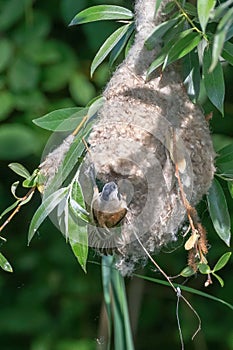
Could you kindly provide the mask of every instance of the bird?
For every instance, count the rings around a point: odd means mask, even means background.
[[[124,195],[120,194],[117,184],[112,181],[105,184],[100,194],[98,188],[95,184],[94,190],[93,197],[91,205],[91,209],[94,221],[99,227],[107,229],[107,230],[116,226],[120,223],[125,216],[128,210],[126,201]]]

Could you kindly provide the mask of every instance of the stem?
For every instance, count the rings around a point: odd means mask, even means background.
[[[184,10],[183,8],[177,0],[174,0],[175,3],[181,12],[182,14],[185,18],[190,24],[193,28],[196,31],[203,36],[203,37],[208,43],[208,39],[207,37],[194,23],[188,15]]]
[[[2,225],[0,228],[0,232],[2,232],[2,231],[10,222],[13,218],[19,211],[21,207],[24,203],[24,201],[28,199],[30,195],[31,195],[35,192],[36,188],[36,186],[35,186],[31,188],[24,197],[20,198],[20,202],[13,212],[10,215],[7,219]]]
[[[85,117],[84,115],[84,117],[80,123],[72,133],[73,136],[76,136],[83,126],[87,120],[88,116],[87,114]]]

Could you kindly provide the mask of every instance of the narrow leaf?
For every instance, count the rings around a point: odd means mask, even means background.
[[[68,218],[68,234],[69,242],[73,252],[77,259],[80,265],[86,274],[86,265],[88,254],[88,240],[87,225],[83,225],[80,220],[73,220],[73,215],[72,217],[69,213]]]
[[[232,43],[227,41],[228,42],[225,42],[222,53],[222,57],[230,64],[233,65],[233,45]]]
[[[187,88],[187,92],[190,98],[193,102],[197,102],[199,96],[200,88],[201,77],[200,70],[199,60],[197,52],[194,52],[197,50],[193,50],[187,54],[183,59],[183,66],[184,84]]]
[[[206,26],[208,22],[210,15],[212,9],[213,11],[216,1],[214,0],[198,0],[197,5],[198,19],[199,17],[200,24],[203,31],[205,33]]]
[[[104,20],[129,20],[133,18],[133,13],[128,9],[120,6],[110,5],[96,5],[98,6],[93,6],[83,10],[74,17],[69,26],[92,22]]]
[[[223,107],[224,100],[225,94],[225,86],[222,67],[219,61],[218,62],[214,70],[213,70],[210,74],[209,69],[211,65],[212,58],[211,51],[210,49],[206,49],[204,52],[203,63],[204,84],[205,86],[207,95],[210,100],[213,104],[222,114],[223,115],[224,114]]]
[[[22,165],[18,163],[10,163],[8,166],[10,169],[22,177],[27,178],[31,175],[30,174],[26,168]]]
[[[35,213],[31,221],[30,228],[29,226],[28,241],[28,245],[39,227],[45,219],[54,209],[67,194],[69,189],[66,187],[67,188],[62,188],[53,193],[43,201],[42,202],[40,206]]]
[[[232,253],[230,252],[226,252],[228,253],[223,254],[220,258],[216,264],[213,269],[213,272],[215,272],[221,269],[226,265],[230,258]]]
[[[13,272],[13,268],[12,267],[6,258],[4,257],[2,253],[0,253],[0,266],[4,271],[9,272]]]
[[[125,34],[127,32],[130,25],[130,23],[119,28],[107,38],[107,39],[101,47],[94,58],[91,65],[91,75],[92,77],[94,72],[97,68],[103,61],[115,46]]]
[[[7,214],[7,213],[11,211],[18,205],[20,201],[18,200],[15,202],[3,211],[0,216],[0,218],[1,220],[3,216]]]
[[[221,299],[209,294],[203,292],[199,290],[182,285],[182,286],[178,284],[174,283],[175,288],[176,287],[180,287],[182,291],[186,291],[190,293],[198,295],[221,303],[226,306],[232,310],[233,310],[233,305]],[[142,275],[135,274],[133,275],[137,277],[151,282],[170,287],[170,284],[166,281],[161,280],[150,277],[149,277]]]
[[[212,221],[215,229],[220,238],[229,246],[230,245],[231,231],[230,232],[231,224],[230,217],[225,196],[221,186],[215,178],[212,183],[212,185],[207,196],[208,208],[210,215]]]
[[[134,30],[134,23],[132,23],[129,27],[127,31],[124,35],[115,46],[112,51],[110,55],[109,61],[109,65],[112,66],[119,56],[123,50],[127,43],[131,35]]]
[[[159,40],[162,38],[165,33],[179,21],[180,17],[176,17],[176,18],[171,19],[162,23],[155,27],[155,28],[148,38],[146,39],[145,44],[144,44],[147,49],[150,50],[154,49]]]
[[[187,35],[187,32],[192,32],[192,28],[188,30],[177,34],[170,39],[167,43],[161,50],[156,58],[152,63],[149,68],[147,72],[147,78],[149,78],[150,74],[156,70],[161,64],[163,64],[168,53],[171,48],[176,42],[180,40],[185,36]]]
[[[39,118],[33,120],[33,123],[42,128],[47,130],[54,131],[67,131],[74,130],[80,122],[81,122],[83,118],[87,113],[87,108],[77,107],[73,107],[71,108],[66,108],[53,111]]]
[[[187,31],[184,32],[183,33],[184,36],[173,45],[169,51],[165,60],[165,64],[164,64],[163,68],[173,62],[183,57],[194,49],[198,44],[201,40],[201,37],[199,33],[193,32],[190,33],[188,29]]]
[[[216,160],[216,165],[227,162],[232,161],[233,157],[233,143],[230,144],[222,148],[218,151],[218,156]]]
[[[194,270],[189,266],[186,266],[179,274],[180,276],[185,277],[186,277],[186,278],[191,276],[195,274]]]

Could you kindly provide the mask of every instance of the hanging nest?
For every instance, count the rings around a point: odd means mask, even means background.
[[[163,8],[168,1],[163,1],[154,19],[156,0],[138,0],[135,5],[136,21],[136,35],[134,44],[125,60],[114,73],[103,94],[105,100],[89,138],[90,151],[83,164],[83,171],[80,177],[86,202],[90,204],[93,193],[88,171],[90,164],[94,164],[97,179],[104,183],[114,181],[118,186],[120,193],[125,195],[128,209],[125,217],[122,221],[120,227],[112,228],[106,231],[97,227],[94,223],[89,225],[89,244],[101,252],[105,249],[117,252],[119,256],[117,264],[123,275],[131,273],[136,263],[145,259],[145,253],[136,237],[138,237],[146,250],[151,253],[157,252],[170,242],[176,240],[177,232],[186,219],[186,209],[181,197],[181,189],[177,180],[176,171],[177,167],[187,201],[192,205],[196,205],[209,188],[214,174],[214,152],[207,123],[201,109],[190,101],[182,83],[177,66],[169,66],[162,74],[158,69],[148,82],[146,78],[146,71],[159,52],[160,46],[150,51],[145,48],[144,42],[156,25],[164,21]]]

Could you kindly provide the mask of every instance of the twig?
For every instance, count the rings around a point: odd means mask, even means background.
[[[21,207],[24,203],[29,197],[31,195],[35,192],[36,188],[36,186],[33,187],[29,190],[25,196],[19,199],[20,201],[20,202],[13,212],[10,215],[7,219],[2,225],[0,228],[0,232],[2,232],[5,227],[6,227],[8,223],[9,224],[12,219],[19,211]]]

